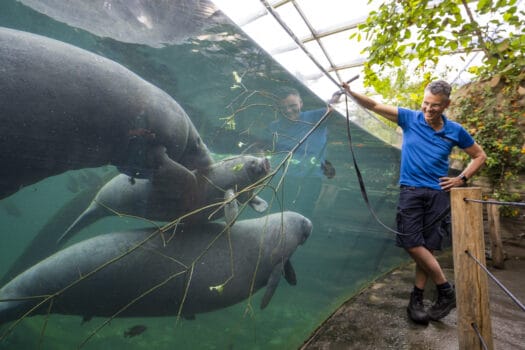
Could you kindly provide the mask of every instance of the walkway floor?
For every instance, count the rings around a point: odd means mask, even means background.
[[[458,350],[458,343],[456,310],[439,322],[432,322],[427,326],[417,325],[408,320],[406,313],[408,299],[413,283],[414,264],[408,264],[379,279],[368,288],[341,306],[314,334],[303,346],[301,350],[383,349],[436,350]],[[489,278],[491,321],[495,349],[504,349],[525,350],[525,313]],[[490,268],[490,270],[521,302],[525,304],[525,239],[511,242],[503,242],[507,257],[504,270]],[[448,278],[453,282],[452,255],[450,251],[440,255],[439,260]],[[424,303],[430,305],[435,296],[434,287],[428,285]]]

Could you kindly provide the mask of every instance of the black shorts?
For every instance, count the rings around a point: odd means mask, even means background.
[[[397,212],[397,230],[403,234],[398,234],[396,238],[396,245],[405,248],[410,248],[419,246],[423,246],[430,250],[441,250],[444,232],[442,221],[448,217],[450,210],[450,203],[449,192],[427,188],[421,188],[406,186],[401,186]]]

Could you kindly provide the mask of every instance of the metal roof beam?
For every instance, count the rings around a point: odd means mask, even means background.
[[[338,72],[335,68],[333,61],[324,46],[320,39],[317,36],[317,34],[315,30],[309,21],[300,7],[295,0],[292,0],[291,2],[302,19],[308,28],[315,40],[321,49],[321,50],[328,61],[329,64],[331,69],[335,72],[338,80],[342,81],[341,77],[340,77]]]

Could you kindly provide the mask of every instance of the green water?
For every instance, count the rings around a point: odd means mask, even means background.
[[[81,345],[87,349],[292,349],[301,345],[316,327],[345,300],[375,278],[398,264],[406,257],[402,251],[394,247],[393,235],[377,224],[370,214],[361,196],[348,145],[345,120],[338,114],[328,120],[329,140],[327,156],[338,172],[335,178],[286,179],[284,196],[267,188],[259,194],[271,204],[270,212],[279,211],[282,207],[300,212],[312,219],[314,230],[306,244],[298,248],[292,258],[298,281],[297,286],[289,286],[283,279],[267,308],[261,311],[259,305],[263,290],[234,306],[206,314],[197,314],[195,320],[179,320],[175,317],[157,318],[115,319],[99,330],[106,319],[96,317],[84,324],[80,316],[38,316],[27,318],[15,327],[12,333],[0,340],[0,349],[72,349]],[[70,43],[117,61],[169,93],[187,112],[217,160],[223,156],[245,152],[257,155],[271,155],[264,143],[264,128],[278,116],[271,95],[280,85],[291,85],[303,92],[304,110],[322,108],[323,102],[311,94],[231,23],[208,25],[185,42],[159,47],[121,42],[115,39],[100,37],[45,16],[15,0],[3,0],[0,4],[0,25],[40,34]],[[4,275],[55,216],[84,191],[105,181],[116,170],[110,167],[69,172],[44,180],[0,201],[0,276]],[[394,224],[399,151],[352,124],[352,137],[358,161],[366,183],[371,203],[380,218],[390,227]],[[76,241],[102,233],[143,224],[131,219],[107,218],[89,227],[76,237]],[[147,326],[146,332],[131,338],[124,337],[124,331],[136,325]],[[294,203],[296,191],[301,191],[306,199]],[[43,243],[40,250],[33,253],[45,256],[48,252]],[[252,217],[260,215],[246,209],[243,217]],[[236,84],[233,71],[242,77],[242,85]],[[233,115],[236,125],[228,124],[224,118]],[[276,166],[278,157],[274,155],[271,165]],[[316,192],[323,187],[321,198]],[[7,327],[3,326],[0,330],[0,336]],[[60,225],[67,225],[67,217]]]

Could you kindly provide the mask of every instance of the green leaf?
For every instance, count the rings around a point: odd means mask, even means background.
[[[238,164],[234,166],[233,167],[232,169],[234,169],[232,170],[238,172],[239,171],[243,168],[243,164]]]
[[[509,40],[505,40],[502,42],[497,44],[496,48],[499,53],[503,52],[509,49],[510,45],[510,44]]]
[[[489,11],[490,10],[490,6],[492,2],[491,0],[479,0],[477,6],[477,11],[484,13]]]

